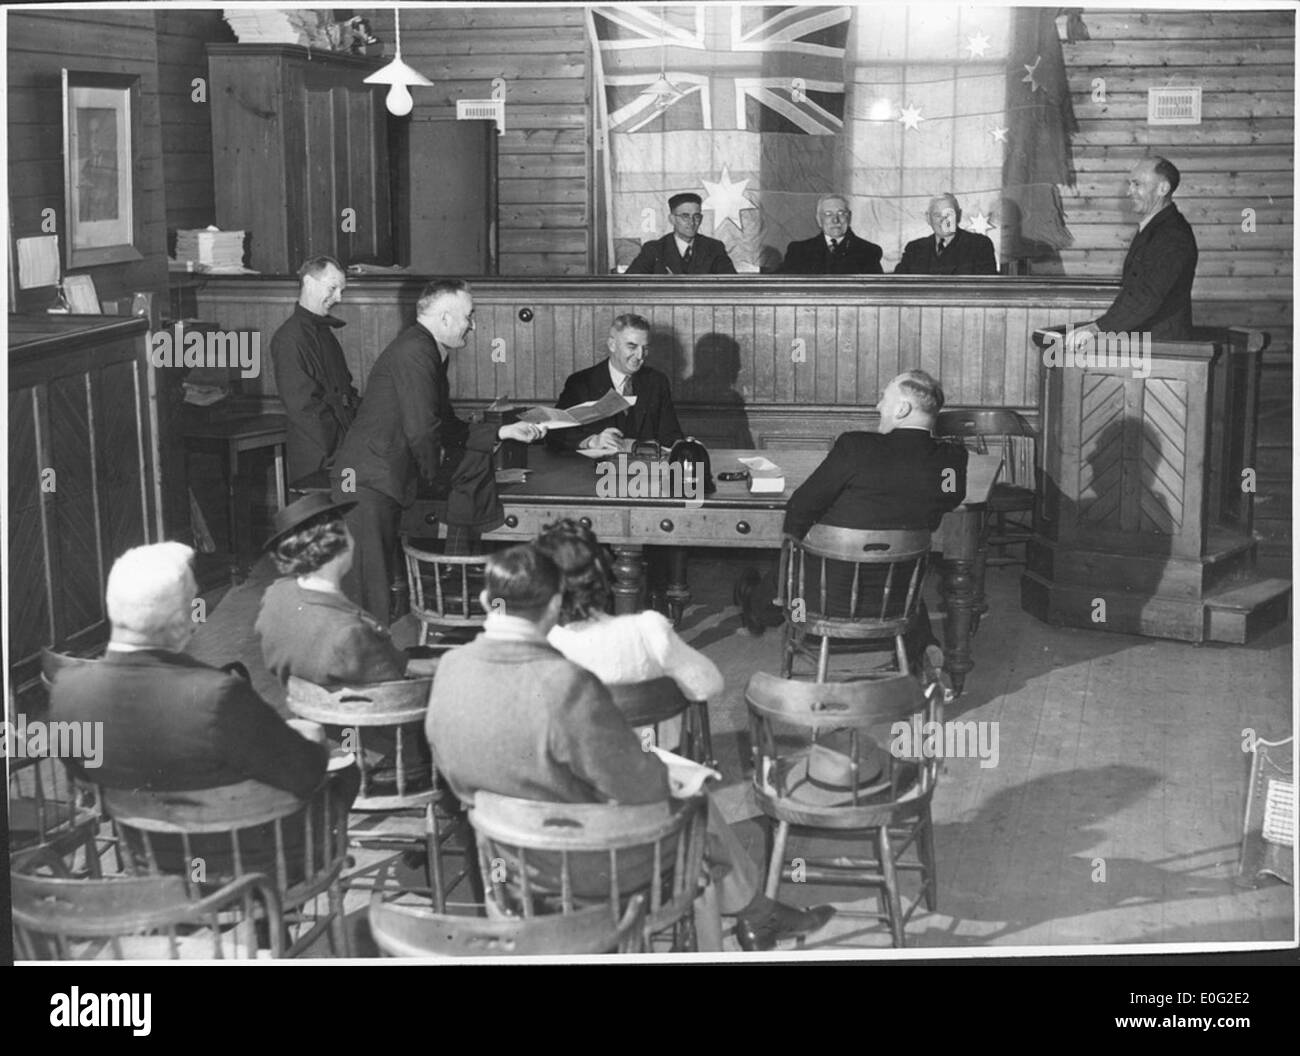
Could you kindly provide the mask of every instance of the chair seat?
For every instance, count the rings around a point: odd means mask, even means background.
[[[995,484],[990,493],[987,505],[988,509],[994,512],[1005,512],[1029,510],[1033,510],[1035,494],[1032,489],[1006,484]]]

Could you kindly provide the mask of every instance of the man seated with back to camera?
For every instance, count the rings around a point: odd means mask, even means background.
[[[641,804],[667,803],[671,796],[666,766],[646,750],[596,676],[566,658],[546,640],[563,606],[562,577],[555,563],[533,544],[522,544],[494,554],[488,559],[483,603],[489,611],[482,635],[442,658],[434,681],[425,728],[438,768],[462,802],[470,807],[478,790],[543,802]],[[821,928],[835,911],[827,905],[799,911],[762,895],[759,871],[710,797],[707,857],[718,880],[721,913],[737,916],[737,938],[744,949],[771,949],[779,939],[808,934]],[[603,901],[609,893],[608,855],[595,853],[582,857],[573,873],[574,894],[582,900]],[[630,892],[649,883],[653,867],[649,858],[625,861],[619,887]],[[545,877],[533,879],[534,889],[547,887]]]
[[[936,417],[944,403],[943,391],[936,379],[921,370],[910,370],[891,379],[876,407],[880,417],[876,433],[858,431],[843,433],[825,459],[789,499],[782,530],[801,540],[814,524],[862,530],[937,529],[945,513],[957,507],[965,497],[968,454],[962,445],[937,440],[932,434]],[[783,612],[773,604],[776,594],[775,573],[746,569],[736,587],[736,603],[742,607],[742,621],[752,634],[761,635],[765,627],[782,625]],[[912,670],[932,681],[940,677],[943,658],[922,597],[915,619],[903,636]],[[853,566],[845,562],[827,562],[827,591],[833,600],[831,616],[847,616]],[[884,568],[874,575],[863,573],[862,586],[884,587]]]
[[[51,717],[58,721],[103,723],[103,758],[99,769],[77,772],[82,779],[110,789],[143,790],[162,795],[224,788],[252,781],[308,800],[326,775],[329,752],[321,726],[284,719],[243,678],[209,666],[183,652],[196,628],[192,607],[198,589],[190,566],[194,552],[182,543],[166,542],[129,549],[113,565],[106,585],[106,606],[112,628],[105,656],[99,662],[59,672],[51,692]],[[243,869],[275,875],[275,835],[270,824],[244,832],[240,844]],[[233,861],[229,837],[197,835],[190,839],[190,855],[204,859],[209,882],[230,871]],[[190,866],[179,838],[162,836],[154,841],[157,864],[164,871],[189,873]],[[359,789],[359,771],[353,765],[330,774],[329,793],[345,814]],[[302,845],[303,827],[289,825],[284,836],[287,853]],[[299,878],[301,854],[286,853],[291,883]],[[126,851],[143,859],[143,851],[128,839]]]

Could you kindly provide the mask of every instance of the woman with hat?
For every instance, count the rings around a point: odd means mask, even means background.
[[[351,566],[354,542],[342,516],[354,503],[333,501],[328,493],[312,493],[277,512],[274,524],[276,531],[266,546],[282,576],[266,590],[256,624],[267,668],[285,684],[291,675],[327,687],[400,679],[406,674],[407,660],[381,624],[344,595],[340,582]]]

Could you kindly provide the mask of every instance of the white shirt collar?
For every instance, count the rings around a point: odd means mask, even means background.
[[[684,241],[678,236],[674,234],[674,238],[680,255],[684,258],[688,248],[694,243],[689,243]]]
[[[536,624],[529,620],[499,611],[492,611],[487,614],[484,624],[484,635],[492,640],[546,643],[547,639],[540,633]]]
[[[133,653],[147,651],[179,652],[161,644],[145,645],[110,641],[106,646],[106,652]]]
[[[624,380],[630,376],[619,371],[614,365],[611,358],[608,364],[609,371],[614,391],[621,392]]]

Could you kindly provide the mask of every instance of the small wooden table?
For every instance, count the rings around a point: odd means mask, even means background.
[[[236,485],[239,455],[243,452],[272,447],[274,451],[276,493],[279,509],[286,504],[285,446],[287,431],[287,417],[279,414],[266,414],[257,416],[223,420],[187,427],[182,434],[186,450],[219,447],[224,455],[223,465],[227,490],[228,524],[231,552],[237,554],[239,550],[236,534],[237,510]]]
[[[782,468],[785,480],[784,492],[761,495],[750,494],[747,481],[717,482],[717,492],[695,505],[671,498],[605,498],[597,494],[597,464],[575,453],[557,454],[535,446],[530,448],[527,482],[498,486],[506,515],[505,524],[484,539],[519,542],[534,538],[544,525],[568,516],[590,527],[601,542],[611,545],[615,553],[615,608],[618,613],[638,612],[643,592],[642,548],[646,545],[674,548],[667,595],[675,619],[690,601],[685,558],[691,546],[778,550],[782,544],[784,509],[791,494],[825,458],[824,452],[801,450],[712,450],[712,473],[745,469],[736,458],[763,455]],[[999,456],[970,455],[967,495],[976,499],[947,514],[934,536],[934,548],[940,555],[941,592],[946,602],[946,663],[955,691],[961,692],[966,672],[973,667],[970,645],[974,604],[981,587],[974,577],[984,502],[1001,465]],[[419,500],[403,514],[402,531],[428,536],[441,526],[433,501]]]

